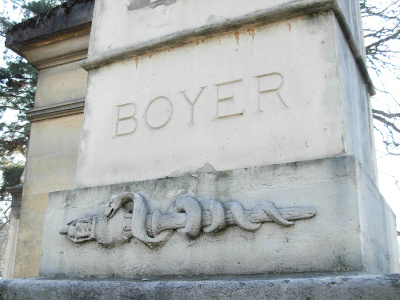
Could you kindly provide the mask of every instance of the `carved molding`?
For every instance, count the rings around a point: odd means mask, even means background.
[[[41,70],[54,67],[81,61],[82,60],[87,58],[87,49],[82,50],[74,52],[75,53],[70,53],[62,55],[49,59],[42,60],[38,61],[33,61],[33,59],[30,59],[31,62],[32,60],[32,64],[36,69]]]
[[[105,66],[122,60],[134,58],[143,55],[187,44],[192,42],[197,38],[211,37],[248,26],[253,26],[266,25],[283,20],[324,12],[332,10],[335,14],[353,55],[359,70],[370,95],[375,95],[376,91],[368,71],[363,54],[359,50],[358,44],[354,38],[347,20],[336,0],[328,0],[315,5],[315,1],[297,1],[286,4],[284,8],[280,7],[264,9],[237,18],[225,19],[219,23],[203,26],[198,28],[194,31],[191,29],[160,37],[156,39],[147,41],[136,45],[114,50],[108,53],[95,55],[81,61],[79,66],[88,71]],[[150,0],[131,0],[128,9],[132,10],[140,9],[149,5]],[[154,3],[171,1],[173,3],[176,1],[170,0],[151,0]]]
[[[301,207],[277,208],[270,201],[262,201],[253,210],[245,210],[239,202],[230,202],[222,203],[216,200],[200,201],[190,196],[184,196],[173,201],[167,213],[163,214],[157,210],[149,214],[146,197],[141,194],[132,192],[127,192],[113,196],[108,202],[103,215],[99,216],[86,217],[73,220],[67,223],[67,226],[60,231],[60,235],[66,235],[72,242],[79,243],[96,240],[101,244],[107,245],[126,242],[132,238],[136,238],[151,248],[162,246],[171,236],[176,231],[192,239],[197,238],[201,233],[212,234],[218,233],[230,226],[238,226],[245,230],[254,232],[260,228],[263,222],[274,222],[279,225],[287,227],[295,225],[294,220],[306,219],[314,217],[316,213],[314,207]]]
[[[49,106],[31,109],[31,110],[27,112],[27,116],[28,120],[32,122],[37,121],[54,118],[66,116],[70,115],[75,114],[83,113],[85,105],[85,99],[83,98]]]

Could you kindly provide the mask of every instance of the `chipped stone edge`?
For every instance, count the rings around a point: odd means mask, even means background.
[[[334,300],[341,299],[373,299],[398,300],[400,293],[400,274],[374,275],[347,273],[340,274],[299,274],[282,276],[260,276],[250,275],[226,277],[212,277],[183,279],[174,277],[164,278],[105,279],[44,279],[40,278],[26,279],[0,280],[0,299],[72,299],[76,300],[83,299],[117,299],[129,297],[129,299],[259,299],[330,299]]]
[[[211,37],[229,31],[237,30],[245,26],[254,25],[264,25],[291,18],[318,13],[326,11],[333,11],[337,18],[346,38],[368,91],[371,96],[375,95],[376,93],[372,80],[368,73],[367,67],[354,39],[349,26],[336,0],[325,0],[317,3],[305,2],[298,2],[258,11],[239,17],[221,21],[214,24],[200,27],[194,30],[190,29],[167,35],[128,47],[112,51],[108,53],[93,56],[81,61],[80,66],[87,71],[98,68],[123,60],[162,50],[187,44],[200,37]]]

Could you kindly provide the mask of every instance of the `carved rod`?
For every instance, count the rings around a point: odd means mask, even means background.
[[[148,234],[153,236],[167,230],[173,230],[186,227],[187,217],[185,213],[180,213],[176,214],[162,214],[158,216],[158,225],[153,234],[151,226],[153,217],[152,215],[148,215],[146,219],[147,229]],[[290,221],[310,218],[315,215],[315,209],[311,207],[292,207],[290,208],[278,208],[277,210],[283,218]],[[254,210],[250,211],[244,211],[251,223],[256,223],[273,222],[273,219],[268,215],[258,210]],[[212,217],[210,211],[202,211],[202,227],[210,226],[212,222]],[[230,210],[226,210],[226,226],[232,226],[236,225]]]

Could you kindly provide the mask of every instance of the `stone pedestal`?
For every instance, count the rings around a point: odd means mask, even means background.
[[[362,271],[370,273],[390,273],[398,271],[398,262],[395,217],[368,175],[353,156],[243,169],[220,172],[203,172],[184,176],[50,193],[44,227],[43,253],[41,261],[40,276],[116,277],[181,275],[179,276],[313,272]],[[273,212],[273,207],[277,207],[277,216]]]

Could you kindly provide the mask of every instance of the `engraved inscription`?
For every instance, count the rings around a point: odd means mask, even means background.
[[[120,136],[127,135],[131,134],[135,132],[137,127],[137,119],[135,118],[136,112],[136,104],[132,103],[127,103],[125,104],[119,105],[117,106],[118,110],[118,114],[116,128],[116,136]]]
[[[201,95],[206,87],[201,87],[201,89],[194,100],[192,101],[190,100],[186,94],[186,91],[179,92],[182,93],[186,100],[189,104],[191,109],[191,121],[187,124],[194,124],[194,119],[193,121],[194,115],[194,106]]]
[[[284,101],[279,92],[279,91],[282,87],[284,83],[284,79],[282,75],[281,74],[277,72],[272,72],[274,73],[265,74],[257,76],[254,76],[259,80],[257,81],[258,85],[258,108],[257,112],[263,112],[263,111],[260,104],[261,100],[261,96],[267,94],[272,93],[276,93],[277,96],[281,103],[285,108],[289,108]],[[275,87],[269,85],[272,80],[272,83]],[[267,79],[273,79],[271,80],[265,80]]]
[[[240,80],[236,80],[228,82],[218,84],[214,85],[217,87],[217,101],[216,116],[214,120],[216,119],[220,119],[238,116],[243,115],[244,111],[244,109],[240,112],[236,112],[228,114],[220,114],[220,103],[222,102],[231,101],[231,104],[233,104],[235,98],[233,92],[231,91],[229,96],[224,97],[220,98],[221,90],[222,88],[227,87],[227,86],[232,87],[232,85],[242,84],[243,83],[243,79],[238,79]]]
[[[173,112],[173,105],[170,99],[166,97],[162,96],[161,96],[154,99],[150,102],[146,108],[145,113],[145,121],[148,126],[153,129],[160,129],[167,125],[171,119]],[[149,111],[151,107],[156,107],[161,105],[164,106],[160,109],[156,110],[155,115],[163,113],[165,117],[165,121],[158,125],[153,123],[153,121],[149,123]],[[163,101],[164,105],[162,105]],[[160,111],[163,110],[165,111]],[[149,124],[152,123],[154,124]]]
[[[165,127],[170,122],[174,115],[174,103],[179,107],[178,101],[186,103],[188,107],[189,116],[189,122],[185,125],[195,125],[195,114],[196,109],[204,113],[204,109],[202,105],[214,103],[214,107],[209,107],[207,111],[210,111],[210,121],[226,122],[222,119],[227,119],[244,115],[246,111],[264,112],[271,99],[277,99],[280,105],[284,110],[289,108],[280,93],[284,85],[284,78],[282,74],[277,72],[274,72],[243,79],[238,79],[209,86],[204,86],[189,92],[186,90],[179,92],[180,96],[176,97],[159,96],[148,102],[142,114],[136,103],[130,102],[117,106],[116,137],[128,135],[135,133],[138,127],[142,126],[138,120],[143,120],[151,130],[158,130]],[[176,117],[182,117],[177,112]],[[248,87],[255,89],[250,91]],[[183,111],[178,108],[177,111]],[[252,95],[250,99],[248,95]],[[249,105],[252,107],[245,107]]]

